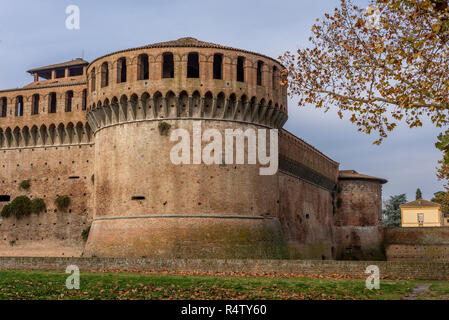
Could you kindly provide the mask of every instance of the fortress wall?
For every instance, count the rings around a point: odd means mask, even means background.
[[[193,141],[193,123],[201,123],[203,132],[209,128],[217,129],[222,135],[224,145],[226,129],[256,129],[260,126],[231,122],[208,120],[200,121],[167,119],[165,123],[170,124],[171,128],[167,136],[161,134],[158,127],[162,120],[129,123],[104,127],[96,132],[95,155],[95,206],[94,221],[86,248],[86,254],[101,257],[188,257],[243,258],[277,258],[288,257],[278,218],[279,193],[276,175],[266,176],[259,175],[259,165],[238,164],[173,164],[170,155],[171,150],[179,142],[170,142],[170,134],[177,129],[185,129],[189,134],[191,148]],[[203,142],[202,147],[206,146],[209,142]],[[189,157],[192,162],[193,151]]]
[[[84,229],[90,225],[92,214],[92,201],[91,197],[93,186],[91,178],[93,173],[93,165],[92,161],[94,151],[93,144],[76,146],[53,146],[29,148],[19,148],[7,150],[0,150],[0,195],[11,195],[11,200],[20,195],[26,195],[31,198],[42,198],[46,203],[47,211],[38,215],[34,214],[19,220],[13,217],[1,219],[0,230],[0,255],[5,256],[79,256],[84,246],[81,234]],[[68,195],[72,203],[66,212],[58,212],[54,203],[57,195]],[[24,180],[30,180],[31,186],[28,191],[19,190],[19,183]],[[77,175],[80,179],[68,179]],[[6,203],[0,203],[0,211]]]
[[[280,219],[284,234],[287,240],[291,258],[296,259],[333,259],[335,255],[335,248],[333,238],[333,202],[332,193],[337,180],[339,164],[330,159],[314,148],[292,134],[285,130],[280,130],[279,138],[280,170],[278,175],[280,200]]]
[[[280,172],[278,175],[279,182],[280,204],[280,219],[283,231],[289,248],[290,258],[295,259],[334,259],[334,247],[332,229],[333,220],[332,211],[333,211],[331,191],[310,183],[304,180],[288,174]]]
[[[384,243],[386,250],[387,260],[392,261],[424,261],[445,262],[449,262],[449,227],[418,227],[416,228],[385,228],[384,231],[385,236]]]
[[[382,191],[382,185],[378,181],[372,180],[363,180],[353,179],[351,180],[340,180],[336,196],[336,205],[337,209],[334,218],[334,232],[335,242],[338,243],[337,250],[337,259],[348,260],[384,260],[385,257],[382,244],[383,236],[381,220],[382,216],[382,203],[381,199]]]
[[[314,171],[320,175],[336,183],[338,178],[338,174],[339,164],[326,156],[316,149],[299,138],[295,136],[286,130],[282,129],[279,135],[279,152],[280,156],[302,165]]]

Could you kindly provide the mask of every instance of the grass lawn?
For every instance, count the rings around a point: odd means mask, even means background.
[[[115,273],[80,273],[80,290],[68,290],[65,285],[66,279],[69,275],[63,272],[49,271],[0,271],[0,299],[157,299],[198,299],[202,300],[215,299],[245,300],[260,299],[272,299],[276,300],[295,299],[399,299],[413,288],[417,282],[411,281],[402,281],[382,280],[380,290],[371,291],[365,288],[365,281],[360,279],[335,279],[252,277],[208,276],[153,274]],[[435,296],[449,297],[449,284],[445,282],[433,282],[432,288],[435,292]]]
[[[426,282],[428,283],[432,283],[432,284],[428,291],[418,298],[421,300],[449,300],[449,282]]]

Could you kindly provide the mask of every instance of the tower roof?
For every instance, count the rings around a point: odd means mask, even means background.
[[[40,67],[28,70],[27,72],[32,74],[37,72],[49,70],[77,66],[86,65],[90,64],[88,62],[80,58],[56,64]]]
[[[343,170],[339,172],[339,180],[367,180],[376,181],[382,184],[384,184],[388,182],[386,179],[367,175],[361,174],[354,170]]]

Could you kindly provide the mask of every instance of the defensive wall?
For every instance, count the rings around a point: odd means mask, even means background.
[[[336,261],[304,260],[251,260],[185,259],[150,259],[142,258],[138,259],[122,258],[47,258],[41,257],[37,258],[25,257],[0,257],[0,270],[55,270],[64,273],[69,264],[79,266],[82,281],[83,272],[93,271],[98,272],[140,272],[173,273],[218,274],[223,275],[227,274],[232,275],[240,274],[245,275],[268,275],[289,277],[293,276],[318,277],[326,276],[339,278],[344,277],[365,279],[372,273],[366,274],[365,272],[368,266],[377,266],[379,270],[379,275],[381,279],[391,280],[395,279],[402,280],[436,280],[445,281],[449,280],[449,262],[407,262],[373,261]]]
[[[449,227],[412,227],[410,228],[385,228],[385,233],[384,242],[387,258],[390,261],[422,261],[449,262]]]
[[[0,209],[18,195],[43,198],[47,207],[46,212],[21,219],[3,218],[1,224],[0,255],[129,257],[178,258],[205,258],[332,259],[346,257],[358,259],[378,258],[380,232],[378,228],[382,179],[340,180],[339,164],[282,128],[288,117],[286,88],[281,85],[283,67],[278,61],[260,54],[187,38],[124,50],[103,56],[90,63],[80,60],[29,70],[36,80],[23,88],[0,91],[0,201]],[[225,163],[221,164],[174,165],[170,160],[170,132],[183,128],[193,137],[193,125],[201,122],[201,129],[213,128],[224,135],[226,129],[242,130],[279,129],[279,170],[275,176],[260,176],[259,165]],[[69,195],[72,204],[63,212],[58,212],[53,200],[60,195]],[[19,183],[28,179],[31,185],[28,190],[20,190]],[[86,245],[81,235],[82,231],[91,226]],[[343,192],[338,191],[338,182],[343,183]],[[370,235],[362,239],[367,229]]]

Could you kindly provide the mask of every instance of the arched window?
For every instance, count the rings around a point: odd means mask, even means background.
[[[87,108],[87,89],[84,89],[82,93],[82,110],[86,110]]]
[[[109,67],[107,62],[104,62],[101,66],[101,87],[105,87],[109,85]]]
[[[273,89],[277,89],[279,83],[278,80],[278,70],[276,66],[273,66],[272,77],[272,85]]]
[[[245,80],[244,73],[244,66],[245,58],[243,57],[238,57],[237,62],[237,81],[242,82],[246,81]]]
[[[164,53],[163,56],[163,63],[162,74],[162,78],[174,78],[174,61],[173,54],[171,53]]]
[[[39,114],[39,106],[40,98],[39,94],[34,94],[32,97],[32,115],[36,115]]]
[[[16,99],[16,104],[15,115],[21,117],[19,116],[23,116],[23,111],[24,105],[23,100],[23,96],[17,96]]]
[[[94,67],[91,71],[91,92],[97,91],[96,90],[96,76],[95,69]]]
[[[187,78],[199,78],[199,57],[198,53],[190,53],[188,54],[187,73]]]
[[[51,113],[56,113],[57,109],[57,97],[55,92],[53,92],[49,94],[49,108],[48,112]]]
[[[263,61],[258,61],[257,66],[257,85],[262,86],[263,84],[263,75],[262,70],[263,72],[263,65],[264,65]]]
[[[142,54],[138,56],[138,80],[148,80],[149,78],[149,58],[147,54]]]
[[[122,57],[124,58],[120,58],[117,62],[117,83],[122,83],[127,82],[127,69],[126,58]]]
[[[1,108],[1,117],[7,117],[7,99],[8,98],[4,97],[0,100]]]
[[[65,112],[70,112],[72,111],[72,107],[73,95],[74,95],[73,91],[67,91],[65,97]]]
[[[222,79],[223,75],[223,71],[222,73],[223,67],[223,55],[221,54],[214,54],[213,67],[213,79]]]

